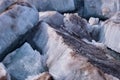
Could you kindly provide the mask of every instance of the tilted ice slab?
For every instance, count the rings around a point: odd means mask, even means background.
[[[38,22],[38,18],[39,16],[37,11],[30,7],[22,5],[18,4],[20,5],[15,5],[11,7],[9,7],[11,8],[0,15],[0,60],[7,54],[5,53],[4,55],[4,52],[8,52],[16,43],[15,41],[20,39],[18,38],[21,38],[21,35],[23,35],[29,30],[34,27],[34,25]]]
[[[106,74],[94,66],[89,62],[88,63],[88,58],[82,56],[82,54],[89,56],[89,60],[90,58],[94,61],[97,62],[102,65],[101,63],[103,62],[105,66],[105,64],[109,65],[109,63],[109,62],[103,51],[98,49],[91,45],[87,44],[82,41],[74,42],[77,41],[76,39],[72,38],[66,33],[59,30],[56,30],[50,27],[47,23],[43,22],[39,25],[39,29],[35,36],[33,40],[36,45],[42,50],[42,54],[46,55],[47,58],[46,62],[46,66],[48,67],[49,72],[53,77],[56,80],[91,80],[120,80],[110,75]],[[73,44],[77,45],[76,46],[78,48],[74,48],[75,46],[70,46]],[[102,60],[105,60],[106,58],[106,61],[104,61]],[[112,64],[110,63],[110,65],[114,65]],[[60,31],[60,33],[58,32]],[[94,59],[93,57],[94,55]],[[79,52],[76,52],[77,51]]]
[[[38,51],[32,49],[32,47],[27,43],[25,43],[25,44],[16,50],[11,53],[7,55],[3,61],[3,62],[11,76],[12,80],[24,80],[29,76],[37,75],[42,72],[44,71],[42,59],[42,57]]]
[[[104,22],[103,27],[103,29],[101,31],[100,41],[107,45],[107,47],[108,47],[115,51],[120,53],[120,37],[119,39],[120,35],[120,12],[117,12],[112,18]]]
[[[64,17],[63,15],[56,11],[47,11],[43,12],[39,12],[39,21],[43,21],[47,23],[52,26],[57,27],[61,27],[59,26],[63,25],[63,21]]]

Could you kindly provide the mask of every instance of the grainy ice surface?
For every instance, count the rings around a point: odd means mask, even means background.
[[[0,0],[0,80],[120,80],[120,0]]]

